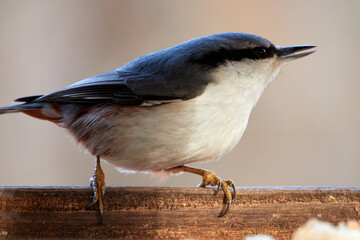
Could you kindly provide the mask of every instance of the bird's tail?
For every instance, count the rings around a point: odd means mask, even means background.
[[[4,107],[0,108],[0,114],[11,113],[21,112],[21,110],[26,110],[41,109],[43,105],[40,103],[32,103],[33,100],[42,96],[43,95],[37,95],[35,96],[30,96],[19,98],[14,100],[14,102],[20,102],[24,103],[22,104],[11,106]]]
[[[47,120],[55,122],[61,117],[61,112],[57,104],[55,103],[38,102],[34,101],[37,98],[41,96],[39,95],[40,96],[35,96],[25,97],[14,100],[14,102],[25,102],[22,104],[11,106],[4,107],[0,108],[0,116],[1,114],[12,113],[21,112],[36,118]]]
[[[11,113],[21,112],[25,110],[38,110],[42,108],[43,106],[43,104],[41,103],[27,103],[23,104],[11,106],[4,107],[0,108],[0,114]]]

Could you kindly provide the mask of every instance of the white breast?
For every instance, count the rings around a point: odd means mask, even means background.
[[[198,154],[204,154],[215,159],[222,157],[223,155],[232,150],[239,141],[243,134],[246,128],[251,111],[255,105],[264,89],[269,81],[267,76],[247,76],[238,72],[236,65],[229,65],[216,72],[214,78],[219,79],[219,83],[211,84],[203,95],[195,99],[190,103],[197,107],[193,114],[196,121],[191,136],[191,144],[189,144],[190,151],[194,152],[198,149],[206,149],[206,151]]]

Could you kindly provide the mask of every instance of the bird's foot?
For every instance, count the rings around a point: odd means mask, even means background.
[[[199,187],[214,186],[218,186],[214,193],[215,197],[221,189],[223,190],[224,194],[223,202],[223,206],[221,211],[218,217],[222,217],[223,216],[229,211],[231,204],[234,199],[236,195],[236,191],[234,183],[230,180],[225,180],[225,181],[220,178],[213,172],[208,170],[189,167],[183,165],[181,166],[175,167],[167,170],[175,174],[181,172],[186,172],[200,175],[204,178],[203,179],[202,183],[197,186]],[[231,188],[234,190],[232,192],[228,189]]]
[[[105,181],[105,176],[100,164],[100,158],[101,157],[97,156],[96,163],[94,171],[92,178],[90,178],[90,187],[94,188],[93,189],[93,194],[94,192],[93,201],[86,205],[85,209],[89,209],[96,203],[97,203],[99,210],[101,219],[100,219],[102,224],[103,208],[103,197],[105,193],[105,186],[106,188]]]
[[[214,186],[218,186],[214,193],[214,196],[216,196],[220,190],[221,189],[223,190],[224,194],[223,203],[223,207],[218,217],[222,217],[223,216],[229,211],[232,201],[235,197],[236,195],[236,191],[235,186],[232,180],[225,180],[225,181],[218,177],[214,172],[206,170],[202,170],[201,173],[203,179],[202,183],[197,186],[199,187]],[[232,192],[229,190],[230,186],[233,190]]]

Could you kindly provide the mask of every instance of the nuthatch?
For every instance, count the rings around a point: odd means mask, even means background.
[[[100,158],[123,170],[139,172],[157,172],[161,171],[170,173],[189,172],[203,176],[203,180],[200,186],[218,186],[217,193],[221,187],[224,192],[224,204],[219,216],[226,214],[235,196],[235,188],[232,180],[222,180],[211,171],[184,166],[191,163],[218,159],[233,149],[242,136],[247,125],[250,113],[264,89],[275,77],[284,63],[310,54],[315,51],[299,52],[315,47],[308,45],[304,46],[278,47],[262,37],[244,33],[231,32],[211,35],[191,40],[170,48],[142,56],[116,70],[83,80],[58,91],[48,94],[20,98],[15,100],[23,104],[0,108],[0,113],[22,112],[36,118],[47,120],[67,129],[79,144],[84,146],[87,151],[96,157],[96,168],[90,183],[95,192],[91,205],[97,202],[101,215],[103,211],[103,195],[105,191],[104,174],[100,165]]]

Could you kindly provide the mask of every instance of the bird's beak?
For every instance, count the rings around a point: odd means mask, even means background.
[[[298,52],[310,49],[315,47],[317,46],[311,45],[301,45],[303,46],[299,46],[281,47],[277,47],[277,52],[278,60],[281,61],[285,62],[297,59],[308,55],[315,52],[316,51],[310,51],[299,53]]]

